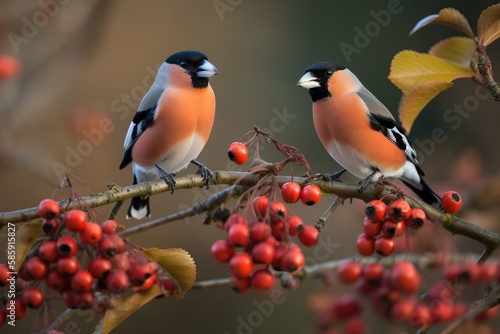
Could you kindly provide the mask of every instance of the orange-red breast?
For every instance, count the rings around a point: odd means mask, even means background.
[[[329,62],[323,62],[310,66],[299,81],[297,85],[308,89],[313,102],[313,119],[315,128],[321,142],[331,156],[350,173],[363,180],[378,180],[381,176],[399,179],[410,188],[427,203],[440,207],[440,197],[432,191],[422,178],[424,174],[418,163],[416,151],[408,140],[403,129],[397,126],[393,116],[383,104],[369,91],[362,84],[350,70],[341,65]]]
[[[185,168],[191,163],[199,167],[197,173],[202,175],[208,187],[212,172],[202,164],[195,160],[203,149],[210,135],[214,121],[216,105],[215,96],[208,79],[217,74],[217,69],[208,60],[206,55],[197,51],[181,51],[167,58],[158,71],[155,81],[140,103],[137,112],[130,125],[124,143],[124,157],[119,169],[125,168],[131,161],[134,177],[134,184],[163,178],[169,185],[173,192],[175,188],[174,173]],[[137,219],[150,216],[149,198],[133,197],[128,213],[127,218],[133,217]]]

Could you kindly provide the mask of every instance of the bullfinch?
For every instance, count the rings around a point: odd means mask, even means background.
[[[164,179],[174,192],[175,186],[174,173],[186,168],[191,162],[199,168],[197,172],[204,178],[207,189],[213,174],[209,169],[195,160],[203,149],[210,135],[214,121],[216,105],[215,95],[208,79],[218,73],[214,65],[209,62],[206,55],[197,51],[181,51],[170,56],[163,62],[151,87],[143,98],[125,136],[123,160],[120,165],[121,170],[131,162],[135,184],[143,182]],[[133,197],[126,219],[132,217],[139,219],[150,216],[149,198]]]
[[[297,85],[307,89],[312,99],[313,105],[313,120],[316,131],[321,142],[332,158],[353,175],[363,180],[362,183],[379,180],[380,176],[399,179],[427,203],[436,207],[440,207],[441,199],[426,183],[423,178],[424,174],[418,163],[416,151],[407,138],[404,130],[397,125],[393,116],[383,104],[369,91],[362,84],[350,70],[341,65],[329,62],[321,62],[309,67],[299,81]],[[331,178],[338,177],[342,171],[330,175]]]

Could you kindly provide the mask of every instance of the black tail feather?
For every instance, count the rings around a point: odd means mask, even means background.
[[[422,189],[418,189],[413,185],[403,180],[400,180],[422,199],[422,200],[428,204],[433,206],[439,209],[441,209],[441,197],[434,192],[428,185],[421,176],[420,179],[420,183],[422,187]]]
[[[145,198],[137,197],[133,197],[126,217],[128,219],[132,217],[136,219],[141,219],[145,217],[149,217],[151,216],[149,203],[149,197]],[[134,184],[138,183],[136,178],[134,174]]]

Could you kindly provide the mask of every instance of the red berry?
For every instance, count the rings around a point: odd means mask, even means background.
[[[447,322],[451,321],[454,317],[454,309],[452,304],[450,303],[445,302],[441,300],[434,300],[430,305],[429,303],[429,308],[433,322]]]
[[[345,329],[345,333],[348,334],[363,334],[368,332],[367,329],[367,325],[364,320],[359,317],[353,317],[355,318],[351,318],[346,321]]]
[[[411,212],[410,219],[409,217],[406,221],[406,226],[407,226],[412,229],[416,230],[421,228],[424,224],[426,220],[426,216],[424,211],[418,208],[413,208]]]
[[[82,241],[83,242],[89,244],[95,244],[99,242],[101,240],[102,236],[102,229],[100,225],[92,222],[88,222],[82,231],[80,231],[80,237]]]
[[[6,286],[10,284],[9,281],[9,280],[11,277],[10,273],[11,271],[9,267],[5,264],[0,264],[0,287],[2,286]]]
[[[120,293],[124,291],[130,284],[130,282],[126,272],[120,269],[114,269],[109,272],[105,279],[105,284],[107,289],[112,293]]]
[[[390,319],[397,322],[404,322],[408,320],[414,312],[418,304],[415,296],[409,296],[401,299],[397,301],[392,305],[390,313]]]
[[[349,318],[360,314],[362,310],[361,304],[357,299],[350,295],[346,294],[347,295],[342,295],[336,300],[332,310],[334,315],[338,318],[341,319]]]
[[[366,217],[365,217],[363,221],[363,228],[364,234],[368,237],[373,237],[377,236],[381,233],[382,229],[382,223],[379,221],[375,221],[370,218]]]
[[[392,238],[396,237],[398,233],[398,222],[393,219],[395,218],[389,217],[385,219],[384,219],[382,223],[382,231],[384,236]]]
[[[111,257],[111,261],[114,269],[120,269],[126,271],[130,270],[131,264],[128,252],[124,252],[122,253],[118,253]]]
[[[252,201],[252,206],[254,210],[257,217],[262,218],[266,216],[269,199],[265,196],[261,196],[254,198]]]
[[[389,283],[392,288],[400,291],[409,293],[413,293],[417,292],[420,286],[421,279],[419,274],[417,270],[411,262],[404,261],[395,264],[391,269],[389,273]]]
[[[285,222],[281,220],[282,221],[276,221],[271,224],[271,234],[275,239],[279,241],[283,240],[286,236],[286,227]]]
[[[403,221],[409,218],[411,214],[411,208],[409,204],[404,200],[396,200],[389,204],[389,205],[387,210],[389,215],[396,221],[399,222],[399,221]]]
[[[230,160],[239,165],[243,164],[247,161],[248,157],[248,150],[246,146],[243,143],[239,142],[233,142],[233,143],[229,145],[228,152],[228,156]]]
[[[367,205],[365,209],[365,211],[366,217],[370,218],[373,221],[380,221],[384,219],[387,211],[387,207],[385,203],[383,201],[379,200],[371,200]]]
[[[21,69],[21,62],[19,58],[17,57],[12,56],[8,55],[4,55],[0,56],[0,80],[8,79],[18,75],[20,73]]]
[[[260,242],[253,247],[251,253],[252,258],[254,262],[255,263],[270,264],[273,262],[275,255],[275,247],[270,244],[266,242]]]
[[[298,230],[299,226],[303,226],[303,222],[301,218],[297,216],[291,216],[286,219],[285,222],[288,227],[288,231],[290,236],[296,236],[297,234],[297,228]]]
[[[150,290],[157,280],[157,275],[155,274],[153,274],[145,280],[143,284],[138,287],[134,288],[135,291],[142,291],[142,292]]]
[[[22,319],[26,316],[27,310],[26,304],[23,301],[21,297],[15,297],[7,302],[7,305],[12,305],[13,302],[14,306],[14,315],[16,320],[18,320]]]
[[[69,283],[69,278],[67,276],[63,276],[62,274],[58,272],[56,268],[52,268],[49,272],[46,278],[46,283],[49,288],[53,290],[57,291],[61,293],[69,288],[70,282]]]
[[[362,275],[364,279],[371,283],[377,283],[381,281],[382,281],[383,276],[384,272],[383,266],[379,263],[371,263],[365,265],[362,270]]]
[[[365,234],[362,234],[357,238],[356,243],[356,247],[360,255],[365,256],[369,256],[373,254],[375,250],[375,238],[366,236]]]
[[[37,256],[36,256],[29,259],[26,264],[26,267],[30,276],[34,279],[41,279],[46,277],[48,273],[49,269],[49,265],[48,263]]]
[[[259,242],[267,240],[271,235],[271,226],[268,224],[264,222],[254,222],[250,227],[250,239],[255,242]]]
[[[132,284],[138,286],[143,285],[146,280],[154,274],[154,272],[152,269],[151,265],[148,263],[136,263],[129,269],[128,274],[129,278]]]
[[[93,258],[88,265],[88,271],[92,274],[94,278],[99,279],[103,277],[113,268],[112,264],[110,260],[105,258]]]
[[[172,280],[168,279],[164,280],[161,286],[163,286],[164,289],[171,292],[175,290],[175,286]]]
[[[66,227],[69,231],[76,232],[82,231],[85,227],[87,223],[87,216],[85,212],[83,211],[74,209],[69,211],[65,213],[64,218],[64,222]]]
[[[418,327],[416,328],[428,325],[432,322],[432,316],[430,311],[429,306],[423,303],[417,303],[414,309],[414,310],[410,316],[407,320],[411,326]]]
[[[362,269],[359,263],[355,262],[348,261],[341,264],[340,265],[337,270],[337,274],[340,280],[344,282],[344,283],[351,284],[355,282],[361,277]]]
[[[35,287],[27,287],[22,293],[21,297],[23,301],[28,307],[36,309],[40,307],[43,303],[45,299],[44,293],[39,289]]]
[[[281,202],[277,201],[270,203],[269,210],[272,222],[277,222],[282,221],[286,217],[287,211],[285,204]]]
[[[319,230],[314,227],[315,226],[308,225],[304,225],[302,229],[299,230],[298,237],[299,241],[305,246],[311,247],[316,245],[318,241],[319,237]]]
[[[248,226],[248,222],[246,218],[238,214],[234,214],[230,215],[226,222],[224,226],[227,233],[229,233],[230,228],[234,225],[239,224],[243,225]]]
[[[266,269],[262,269],[258,270],[254,273],[253,274],[251,278],[251,286],[254,288],[261,290],[267,290],[272,287],[275,278],[274,277],[273,273]]]
[[[496,305],[488,309],[477,315],[474,319],[479,320],[488,320],[493,319],[497,317],[500,311],[500,305]]]
[[[47,220],[49,220],[58,216],[59,216],[60,212],[60,208],[57,202],[51,199],[45,199],[40,202],[40,203],[38,207],[38,212],[41,217]]]
[[[57,249],[57,245],[55,241],[44,241],[40,246],[38,250],[38,256],[45,261],[52,263],[57,261],[59,257],[59,254]]]
[[[117,221],[113,220],[105,220],[101,225],[102,231],[103,233],[111,235],[112,234],[116,234],[119,227],[119,223]]]
[[[451,191],[447,191],[443,196],[441,202],[441,206],[442,204],[443,211],[448,213],[453,214],[459,211],[461,207],[462,203],[462,201],[461,197],[457,192]]]
[[[123,239],[117,235],[104,235],[98,244],[98,251],[101,256],[107,257],[111,257],[116,254],[123,252],[125,248],[125,244]]]
[[[305,258],[301,250],[297,247],[298,248],[293,248],[288,250],[282,254],[279,267],[283,270],[292,273],[302,269],[305,263]]]
[[[83,310],[86,310],[91,308],[96,298],[95,297],[92,291],[85,291],[76,294],[76,308]]]
[[[70,289],[65,291],[62,294],[62,298],[63,302],[68,308],[75,309],[78,307],[78,292]]]
[[[249,240],[250,233],[248,225],[240,224],[235,224],[229,228],[228,235],[228,240],[232,245],[237,246],[241,246],[241,247],[245,246],[249,243],[250,239]]]
[[[238,293],[245,293],[249,291],[251,286],[251,281],[250,277],[240,278],[233,276],[231,276],[230,281],[230,285],[233,290]]]
[[[321,189],[317,186],[313,184],[311,184],[304,187],[301,192],[301,201],[306,205],[310,206],[315,204],[320,201],[321,197]]]
[[[64,257],[59,259],[56,263],[56,268],[59,273],[63,275],[72,275],[79,271],[79,262],[77,258],[73,257]]]
[[[282,185],[280,190],[282,198],[285,203],[296,203],[300,198],[301,192],[301,188],[299,184],[295,182],[288,182]]]
[[[76,243],[75,239],[72,238],[68,236],[62,236],[56,243],[59,255],[63,257],[69,256],[73,256],[77,253],[78,247],[77,243]]]
[[[217,240],[211,247],[211,252],[214,258],[219,262],[225,263],[229,262],[229,261],[234,254],[235,250],[235,247],[229,244],[229,242],[225,240]]]
[[[382,236],[380,236],[375,239],[375,251],[379,254],[383,256],[387,256],[393,253],[395,248],[395,242],[394,238],[390,237]]]
[[[231,258],[229,262],[229,269],[231,274],[236,277],[241,278],[247,277],[251,274],[253,267],[253,263],[251,258],[248,254],[244,253],[238,253]]]
[[[59,217],[55,217],[53,218],[48,220],[44,219],[42,223],[42,229],[44,233],[48,235],[52,235],[57,231],[61,224],[61,221]]]

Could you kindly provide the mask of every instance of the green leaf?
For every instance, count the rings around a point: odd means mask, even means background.
[[[39,237],[43,235],[42,228],[42,219],[37,219],[23,224],[20,226],[16,224],[16,233],[15,237],[16,249],[16,271],[19,271],[20,267],[26,256]]]
[[[479,44],[486,46],[490,44],[500,36],[500,4],[495,4],[483,10],[478,19],[477,25]]]
[[[471,61],[474,54],[476,50],[476,46],[475,42],[472,38],[466,37],[453,37],[446,39],[442,40],[431,47],[428,53],[437,57],[465,66],[470,66]]]
[[[392,60],[389,78],[398,88],[402,90],[405,94],[419,85],[433,81],[446,82],[450,82],[458,78],[468,77],[472,77],[474,73],[470,66],[461,65],[432,55],[420,53],[410,50],[406,50],[398,53]]]
[[[444,8],[437,14],[430,15],[420,20],[410,32],[409,35],[411,35],[425,26],[432,24],[441,24],[450,26],[461,31],[471,38],[474,38],[474,34],[467,19],[466,19],[464,15],[457,10],[453,8]]]
[[[454,84],[451,82],[435,82],[428,82],[420,85],[411,90],[406,94],[402,98],[399,105],[399,118],[404,129],[409,133],[415,120],[424,107],[436,96],[443,91]]]
[[[156,262],[166,270],[173,282],[177,288],[174,297],[178,299],[183,297],[185,293],[192,288],[196,279],[196,266],[194,261],[188,252],[179,248],[165,249],[152,248],[143,250],[143,255],[150,261]]]
[[[151,289],[145,292],[137,292],[123,299],[117,295],[112,300],[112,308],[106,311],[102,327],[102,333],[107,334],[127,318],[144,305],[153,299],[162,294],[160,287],[158,285],[154,285]]]

